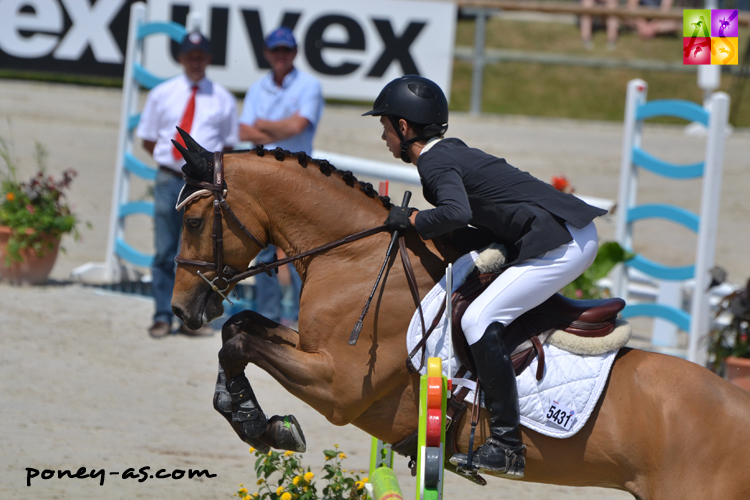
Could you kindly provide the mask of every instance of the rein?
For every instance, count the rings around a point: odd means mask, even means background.
[[[214,291],[218,293],[231,304],[225,293],[229,286],[243,280],[261,273],[266,273],[270,276],[272,271],[285,264],[335,248],[387,230],[387,226],[383,225],[368,229],[345,237],[293,256],[267,263],[261,263],[242,272],[223,264],[223,220],[222,209],[227,214],[250,240],[262,249],[268,246],[261,243],[241,222],[229,206],[225,198],[227,190],[224,185],[223,172],[223,152],[214,152],[213,162],[214,166],[214,175],[213,184],[207,182],[199,181],[184,176],[184,181],[188,184],[211,192],[214,198],[213,205],[213,212],[214,216],[212,234],[214,262],[186,259],[178,255],[174,261],[179,265],[190,266],[202,268],[216,272],[216,277],[210,281],[203,273],[197,271],[198,275],[208,283]],[[219,284],[223,284],[225,288],[219,288]]]

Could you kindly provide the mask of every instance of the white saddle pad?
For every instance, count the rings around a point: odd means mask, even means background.
[[[618,349],[603,354],[586,356],[571,353],[545,343],[545,367],[542,381],[536,381],[537,359],[517,378],[518,391],[521,415],[521,424],[544,435],[560,438],[566,438],[574,435],[585,425],[603,390]],[[449,347],[447,343],[447,323],[444,315],[426,343],[427,357],[441,357],[443,361],[443,374],[452,379],[460,366],[460,361],[454,355],[451,365],[452,373],[448,373],[449,365],[448,361]],[[445,299],[445,277],[423,298],[422,305],[427,330]],[[471,252],[457,260],[453,266],[453,291],[461,285],[474,266],[474,262],[480,255],[476,252]],[[416,311],[409,325],[406,341],[408,353],[415,347],[422,337],[419,315]],[[574,414],[565,428],[547,419],[551,406],[573,410]],[[412,360],[417,365],[421,357],[421,349]],[[472,402],[475,394],[472,390],[465,401]],[[426,374],[425,365],[419,373]]]

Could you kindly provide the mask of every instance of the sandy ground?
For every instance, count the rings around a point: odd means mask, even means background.
[[[61,254],[51,276],[57,282],[44,287],[18,288],[0,285],[0,498],[110,499],[131,498],[193,499],[230,498],[239,483],[254,485],[253,462],[245,447],[211,405],[220,337],[197,339],[174,337],[155,342],[145,334],[153,309],[149,299],[105,292],[65,282],[75,266],[104,259],[120,103],[119,90],[0,80],[0,136],[12,139],[23,172],[31,171],[34,140],[43,142],[48,149],[51,173],[70,167],[79,170],[70,195],[81,218],[94,226],[83,230],[83,241],[63,240],[68,253]],[[471,118],[457,113],[451,117],[450,133],[499,156],[545,180],[560,173],[567,175],[580,194],[616,199],[622,131],[620,124],[504,117]],[[749,131],[735,131],[727,143],[716,262],[728,269],[731,282],[740,283],[748,276],[746,221],[750,213],[746,195],[750,142]],[[349,454],[349,469],[367,468],[370,437],[352,426],[337,428],[293,396],[279,397],[280,386],[266,374],[251,366],[246,371],[267,414],[296,414],[303,426],[308,440],[307,460],[315,472],[322,466],[322,450],[337,442]],[[362,108],[327,107],[315,144],[319,149],[392,162],[380,139],[378,120],[359,117]],[[584,499],[630,499],[626,493],[596,488],[570,488],[495,480],[484,490],[456,477],[447,479],[446,498],[471,495],[482,498]],[[690,261],[693,237],[656,225],[642,230],[636,249],[664,262],[678,264]],[[704,139],[685,136],[681,127],[649,127],[645,148],[668,159],[688,163],[700,158]],[[690,181],[671,194],[660,180],[643,175],[642,200],[666,199],[697,210],[699,187]],[[156,469],[207,469],[215,478],[127,480],[108,473],[146,466]],[[27,468],[76,471],[80,467],[107,471],[102,487],[96,479],[35,479],[26,487]],[[128,238],[145,251],[151,248],[151,226],[147,220],[129,222]],[[403,459],[396,466],[407,499],[414,490]],[[614,220],[604,217],[597,222],[602,240],[613,237]],[[134,198],[145,195],[146,184],[133,182]],[[391,185],[391,196],[400,201],[405,185]],[[425,204],[415,187],[415,204]]]

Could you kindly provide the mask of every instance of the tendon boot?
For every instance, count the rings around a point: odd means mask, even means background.
[[[490,435],[485,443],[476,450],[469,466],[467,454],[457,454],[450,458],[451,463],[469,472],[476,468],[480,472],[498,473],[511,478],[523,478],[525,465],[524,450],[519,429],[520,415],[515,372],[508,352],[501,337],[506,327],[497,321],[488,326],[480,340],[470,346],[484,398],[485,406],[490,412]]]
[[[256,438],[263,434],[267,428],[267,420],[265,415],[262,411],[248,380],[244,374],[240,374],[228,382],[227,389],[231,398],[234,408],[232,412],[232,420],[240,423],[244,434],[248,438]]]
[[[213,406],[231,425],[233,421],[232,410],[232,398],[227,390],[226,377],[224,370],[219,363],[218,373],[213,400]],[[253,447],[262,454],[267,454],[270,450],[270,446],[255,438],[244,437],[240,436],[243,441]]]

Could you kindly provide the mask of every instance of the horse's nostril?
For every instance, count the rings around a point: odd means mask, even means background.
[[[185,319],[183,310],[178,306],[176,305],[172,305],[172,311],[178,318],[184,322]]]

